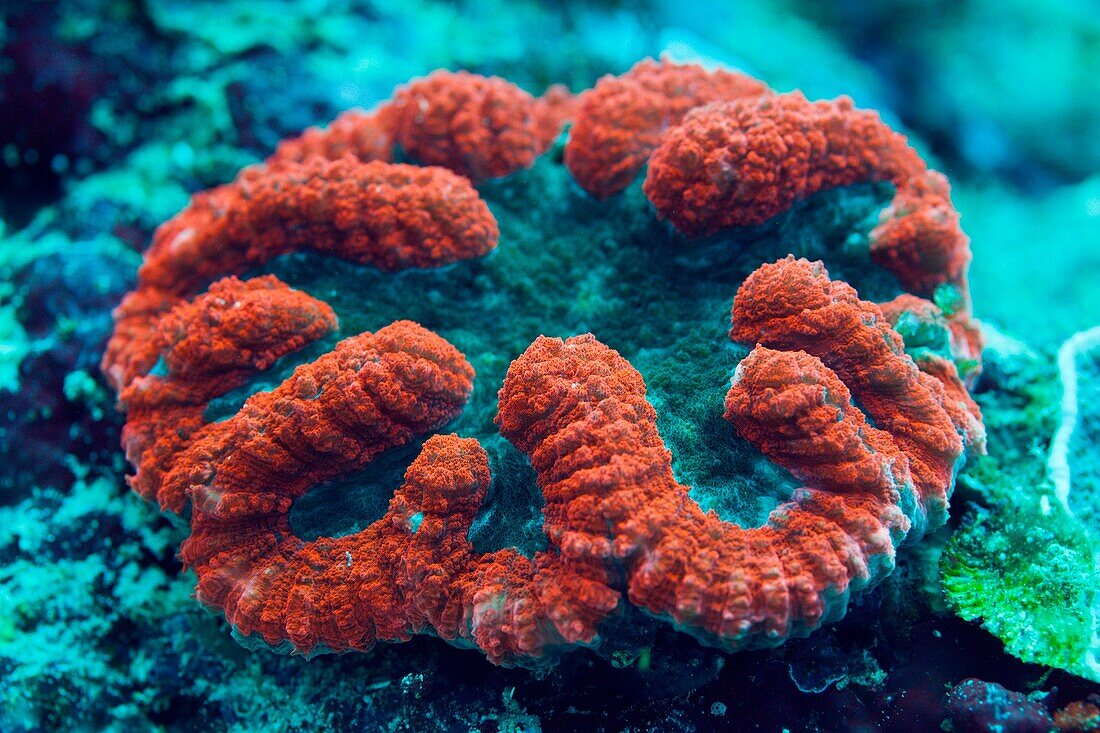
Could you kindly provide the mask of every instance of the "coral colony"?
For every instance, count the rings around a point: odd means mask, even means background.
[[[123,436],[134,491],[168,511],[190,517],[191,532],[180,553],[198,577],[197,600],[224,613],[238,637],[303,654],[357,650],[426,633],[480,652],[494,664],[545,669],[571,650],[607,643],[605,630],[637,613],[726,651],[779,645],[843,616],[850,600],[891,574],[897,550],[943,525],[963,456],[986,450],[982,415],[966,389],[980,370],[981,336],[970,319],[969,247],[943,175],[929,169],[902,136],[847,98],[810,103],[800,93],[780,94],[739,73],[647,60],[575,96],[559,86],[536,98],[503,79],[443,71],[410,83],[372,112],[353,111],[281,145],[265,163],[245,169],[233,182],[193,196],[189,206],[157,230],[133,289],[115,312],[115,329],[101,364],[128,418]],[[819,263],[787,255],[728,285],[728,337],[744,350],[715,418],[800,483],[758,526],[742,526],[702,508],[679,478],[641,372],[597,334],[538,336],[507,366],[492,419],[504,440],[528,458],[541,494],[544,543],[534,551],[478,548],[469,536],[493,480],[498,445],[448,431],[470,400],[476,374],[470,358],[433,330],[406,319],[346,338],[268,391],[257,391],[222,420],[209,407],[285,357],[335,334],[338,318],[322,296],[294,290],[272,275],[238,279],[279,255],[308,250],[393,274],[492,258],[510,245],[475,185],[529,168],[570,125],[561,160],[587,196],[610,201],[644,174],[642,192],[681,243],[703,241],[727,228],[760,225],[820,191],[886,181],[894,192],[869,235],[867,268],[883,267],[908,293],[873,303]],[[292,506],[316,486],[367,467],[387,450],[417,442],[419,449],[381,519],[341,537],[299,537],[291,519]],[[644,329],[644,312],[628,326]]]

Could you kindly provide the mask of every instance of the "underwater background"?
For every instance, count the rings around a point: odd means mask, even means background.
[[[1094,0],[836,2],[483,2],[17,0],[0,5],[0,609],[0,731],[74,730],[315,731],[1100,730],[1100,284],[1100,5]],[[285,655],[235,640],[223,616],[203,609],[178,551],[191,528],[130,491],[115,392],[100,368],[115,308],[130,290],[155,228],[186,207],[192,194],[227,182],[273,153],[278,143],[353,107],[373,108],[409,81],[441,68],[502,77],[537,96],[556,83],[578,93],[648,57],[741,70],[781,93],[799,89],[811,100],[847,95],[907,137],[929,166],[946,175],[973,253],[968,283],[986,346],[970,390],[984,417],[988,455],[969,455],[956,478],[947,525],[899,551],[894,572],[850,603],[843,619],[774,648],[725,653],[639,615],[620,625],[615,650],[574,651],[535,671],[491,665],[482,654],[423,635],[358,654]],[[727,339],[731,295],[750,272],[789,253],[819,260],[868,300],[888,300],[899,288],[844,242],[863,241],[892,193],[883,184],[863,183],[817,194],[763,226],[691,243],[655,219],[638,181],[620,196],[597,202],[576,185],[561,162],[566,131],[529,170],[476,183],[500,226],[500,248],[485,260],[396,275],[312,253],[289,254],[258,269],[328,302],[339,318],[341,338],[407,317],[436,331],[466,354],[478,373],[466,412],[447,429],[482,440],[490,451],[494,484],[469,536],[477,552],[546,549],[532,467],[496,433],[497,392],[511,363],[540,334],[565,338],[588,330],[627,357],[644,378],[677,474],[700,506],[753,527],[800,485],[715,419],[734,368],[748,351]],[[380,517],[415,453],[404,447],[366,471],[327,484],[297,503],[290,523],[303,539],[356,532]],[[332,334],[211,404],[208,420],[221,420],[337,343]]]

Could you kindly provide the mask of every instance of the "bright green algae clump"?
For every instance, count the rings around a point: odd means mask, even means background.
[[[1062,507],[1048,478],[1046,458],[1057,423],[1061,395],[1052,355],[1038,355],[1001,338],[985,351],[986,374],[978,394],[989,436],[989,456],[980,458],[961,473],[958,496],[975,500],[945,549],[941,563],[944,590],[953,608],[963,619],[976,620],[1005,643],[1007,652],[1029,662],[1055,667],[1100,682],[1098,623],[1100,615],[1100,536]]]
[[[495,482],[470,535],[479,551],[514,545],[528,553],[546,546],[541,527],[542,500],[527,460],[498,435],[494,422],[497,394],[509,364],[541,334],[563,338],[589,331],[622,354],[642,373],[658,416],[658,427],[674,457],[674,470],[702,506],[743,525],[756,526],[796,485],[792,478],[766,461],[723,420],[723,401],[734,369],[748,349],[728,339],[730,311],[736,288],[753,269],[791,254],[823,259],[833,277],[851,282],[865,299],[889,299],[901,291],[892,276],[870,262],[866,236],[890,193],[889,186],[861,186],[822,194],[763,226],[690,243],[657,218],[636,184],[620,196],[596,203],[574,184],[554,152],[539,160],[534,168],[478,187],[502,228],[499,247],[487,257],[436,270],[390,274],[312,254],[295,254],[281,258],[267,267],[284,281],[330,303],[340,319],[340,337],[377,329],[397,319],[411,319],[440,334],[463,352],[477,371],[474,392],[463,414],[444,430],[480,439],[490,454]],[[368,468],[358,476],[318,489],[296,505],[291,523],[302,537],[352,532],[379,517],[415,450],[404,457]],[[210,417],[229,415],[247,395],[278,382],[294,365],[315,357],[312,353],[293,356],[261,379],[212,406]]]

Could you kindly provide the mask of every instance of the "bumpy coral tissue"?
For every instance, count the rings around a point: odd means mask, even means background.
[[[316,155],[332,161],[349,154],[362,161],[393,161],[395,145],[419,163],[444,167],[475,181],[504,176],[529,167],[549,147],[574,112],[577,99],[562,85],[552,85],[539,99],[504,79],[463,72],[439,71],[398,89],[392,99],[370,113],[354,109],[339,116],[327,129],[311,128],[299,137],[281,142],[274,155],[265,162],[269,168],[278,168]]]
[[[921,371],[937,378],[943,385],[946,397],[945,406],[954,423],[965,435],[976,452],[985,453],[985,432],[980,408],[966,389],[980,371],[981,334],[970,320],[956,318],[948,319],[940,308],[931,302],[910,294],[902,294],[888,302],[879,304],[885,318],[903,337],[907,351]]]
[[[582,94],[564,154],[564,162],[576,180],[586,191],[601,199],[624,190],[644,168],[651,152],[658,146],[666,129],[679,123],[687,111],[709,102],[758,96],[768,92],[766,84],[745,75],[724,70],[706,71],[697,65],[679,65],[666,61],[643,60],[620,77],[606,76],[598,81],[594,88]]]
[[[929,294],[942,282],[961,282],[970,258],[968,240],[958,227],[958,214],[950,201],[947,179],[927,167],[903,136],[887,127],[875,112],[855,109],[851,99],[811,102],[797,92],[713,103],[689,112],[680,125],[668,131],[650,158],[644,191],[659,213],[688,235],[711,234],[725,227],[755,225],[789,209],[794,202],[823,190],[861,182],[888,181],[894,184],[897,194],[870,237],[874,260],[896,274],[903,286],[919,294]]]
[[[963,450],[962,438],[945,405],[948,401],[942,381],[919,370],[913,360],[905,354],[903,341],[874,304],[859,299],[854,289],[845,283],[830,280],[822,264],[789,258],[760,268],[747,278],[734,299],[730,336],[736,340],[791,351],[803,351],[817,358],[840,377],[878,428],[891,434],[908,461],[918,504],[911,516],[918,538],[926,528],[935,529],[946,521],[947,499],[953,484],[953,474]]]
[[[441,71],[400,89],[385,111],[393,120],[396,141],[409,156],[425,164],[442,166],[475,180],[502,176],[530,166],[550,143],[545,129],[550,123],[545,118],[553,114],[548,107],[545,111],[534,97],[513,84],[497,77],[485,77],[465,72],[454,73]]]
[[[302,162],[311,157],[318,157],[328,160],[337,160],[349,154],[363,163],[375,161],[393,162],[394,135],[392,125],[384,114],[351,110],[340,115],[326,128],[309,128],[298,137],[284,140],[277,145],[276,150],[264,163],[272,170]]]
[[[629,601],[711,644],[733,649],[774,644],[843,615],[849,593],[878,581],[892,569],[895,549],[907,535],[913,539],[946,521],[946,502],[963,443],[945,408],[942,384],[922,373],[903,353],[901,341],[871,303],[860,301],[846,284],[829,280],[821,264],[789,259],[759,268],[737,292],[732,337],[761,344],[742,362],[726,400],[726,416],[744,437],[807,484],[761,528],[744,529],[702,511],[672,475],[670,455],[656,430],[656,412],[646,400],[642,377],[619,355],[590,336],[561,340],[541,338],[512,365],[500,394],[500,431],[530,456],[546,501],[544,526],[551,544],[569,561],[599,561],[624,577]],[[853,393],[876,422],[876,429],[852,403]]]
[[[210,400],[242,385],[255,373],[271,366],[275,361],[336,330],[336,317],[329,306],[268,276],[241,281],[232,276],[215,282],[206,293],[191,302],[180,303],[157,322],[150,346],[162,357],[167,374],[138,376],[120,392],[119,401],[128,413],[122,440],[127,457],[137,470],[129,483],[145,499],[155,499],[161,507],[180,513],[188,499],[183,491],[169,492],[161,481],[164,473],[203,422],[202,414]]]
[[[848,99],[811,103],[797,93],[779,96],[743,74],[648,60],[576,97],[558,85],[538,99],[502,79],[442,71],[412,83],[372,112],[347,112],[326,129],[310,129],[228,184],[196,195],[188,207],[157,230],[133,290],[120,307],[102,366],[128,415],[123,438],[136,492],[175,513],[191,508],[191,529],[181,555],[198,576],[198,599],[219,610],[245,639],[306,654],[367,648],[424,632],[481,651],[495,664],[540,666],[571,648],[601,644],[601,624],[631,605],[723,650],[776,645],[843,615],[850,596],[889,574],[898,547],[945,523],[955,472],[966,449],[983,450],[982,418],[963,381],[977,373],[981,337],[969,317],[968,248],[944,180],[873,113],[856,110]],[[703,511],[676,477],[640,372],[591,333],[563,340],[541,336],[511,364],[499,394],[498,430],[529,458],[543,496],[546,549],[527,557],[514,548],[478,553],[467,537],[491,482],[487,453],[476,439],[433,434],[461,412],[473,388],[473,370],[462,353],[440,336],[407,320],[347,339],[270,391],[255,394],[226,421],[206,421],[207,406],[279,359],[335,331],[337,318],[327,305],[268,276],[243,281],[232,277],[286,252],[309,249],[389,271],[433,267],[486,254],[498,244],[497,222],[471,183],[529,167],[572,122],[563,162],[584,189],[602,199],[626,188],[648,164],[644,190],[660,215],[690,236],[761,223],[820,190],[861,182],[889,181],[897,193],[870,237],[871,255],[913,293],[875,306],[816,263],[790,258],[761,266],[734,291],[730,337],[753,348],[731,380],[723,414],[742,437],[804,484],[761,525],[747,529]],[[312,486],[366,466],[385,450],[429,435],[382,518],[352,535],[304,540],[290,526],[290,509]],[[922,298],[945,284],[955,290],[950,313]],[[392,163],[396,151],[424,166]]]
[[[402,552],[381,556],[386,532],[395,528],[384,520],[360,534],[305,543],[290,531],[288,513],[293,501],[315,483],[365,465],[386,448],[406,443],[416,435],[439,428],[460,411],[472,387],[473,370],[460,353],[443,339],[407,320],[342,341],[334,351],[300,368],[274,391],[255,394],[234,418],[210,425],[192,441],[163,480],[169,486],[188,490],[193,501],[192,534],[184,544],[182,558],[197,571],[199,600],[225,610],[226,617],[242,635],[256,634],[272,645],[289,640],[298,650],[368,648],[376,638],[407,638],[392,608],[396,594],[391,566],[404,560]],[[456,472],[455,481],[469,476]]]
[[[161,313],[216,277],[256,267],[281,254],[306,248],[390,271],[433,267],[485,254],[496,246],[499,233],[495,218],[467,180],[444,169],[377,162],[361,163],[349,156],[331,162],[315,156],[307,161],[270,170],[261,166],[247,169],[232,183],[196,195],[188,207],[157,229],[138,274],[139,288],[128,295],[115,313],[117,325],[103,360],[103,369],[117,389],[152,368],[158,354],[151,337]]]

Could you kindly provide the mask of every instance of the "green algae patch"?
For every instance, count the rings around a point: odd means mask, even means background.
[[[1027,662],[1055,667],[1100,682],[1100,669],[1096,657],[1097,612],[1100,608],[1100,594],[1094,557],[1099,547],[1071,518],[1053,510],[1049,516],[1023,511],[993,513],[987,509],[969,513],[963,525],[953,536],[941,560],[944,589],[956,613],[967,621],[981,621],[984,628],[1004,642],[1006,651]]]
[[[1047,457],[1058,420],[1060,392],[1052,354],[1035,352],[992,331],[985,356],[985,373],[974,394],[983,410],[989,441],[989,455],[970,463],[960,475],[958,496],[966,506],[959,526],[946,545],[940,561],[942,587],[951,609],[964,620],[976,622],[1004,643],[1007,652],[1027,662],[1056,668],[1100,682],[1100,537],[1086,524],[1063,507],[1047,474]]]

